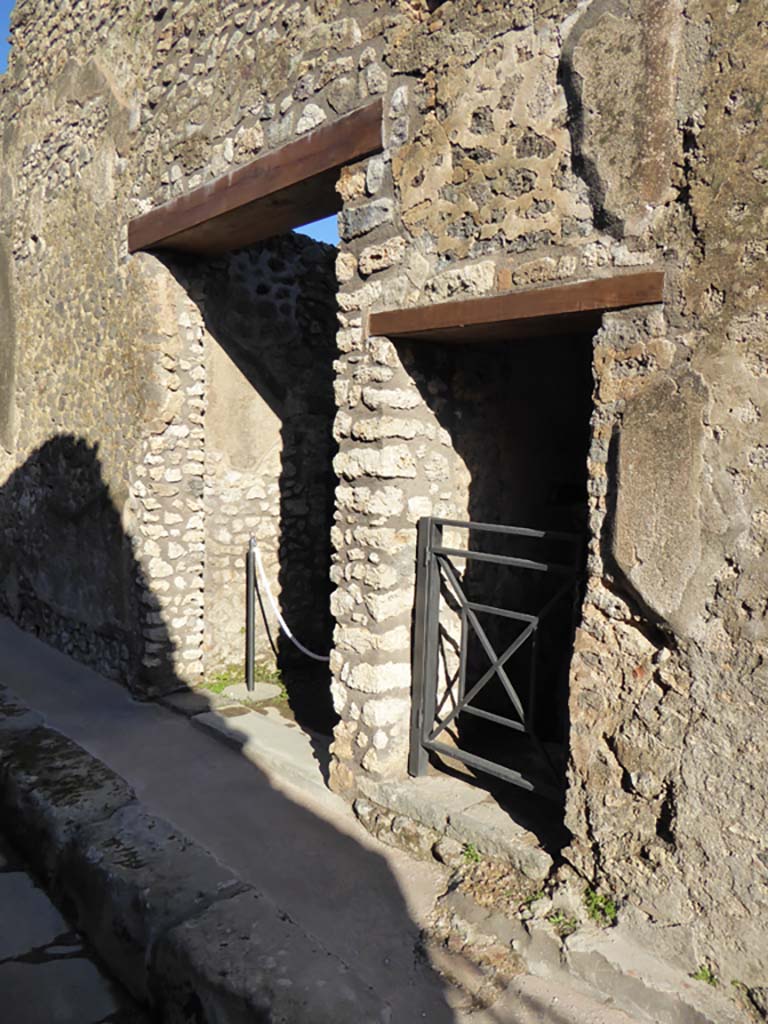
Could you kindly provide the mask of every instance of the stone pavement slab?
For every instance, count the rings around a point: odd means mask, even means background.
[[[0,840],[0,1020],[6,1024],[101,1024],[107,1020],[112,1024],[147,1024],[145,1016],[93,961],[69,923],[30,876],[14,853]]]
[[[6,962],[0,965],[0,1004],[13,1007],[13,1016],[5,1018],[13,1024],[99,1024],[119,1010],[119,1002],[114,996],[112,987],[91,961],[80,957],[41,963]]]
[[[0,961],[12,959],[37,947],[47,946],[69,930],[69,926],[47,897],[25,872],[8,871],[0,873],[0,909],[5,925],[0,932]]]

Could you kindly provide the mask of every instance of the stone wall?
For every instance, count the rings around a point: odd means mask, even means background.
[[[7,480],[56,435],[98,450],[101,495],[135,543],[97,583],[101,633],[171,630],[173,674],[197,680],[205,643],[235,643],[221,621],[200,619],[201,585],[226,586],[239,546],[212,524],[208,567],[196,546],[221,480],[244,511],[274,544],[274,491],[248,498],[253,465],[240,465],[222,408],[211,405],[211,445],[200,475],[200,392],[215,379],[237,403],[244,394],[188,277],[150,256],[126,257],[126,220],[380,96],[384,103],[384,152],[342,172],[336,377],[337,486],[332,608],[336,620],[333,695],[342,722],[336,733],[334,785],[352,793],[362,777],[403,774],[407,746],[415,529],[419,516],[463,509],[477,466],[457,446],[434,406],[452,394],[442,371],[424,385],[405,348],[366,334],[367,311],[663,266],[668,274],[664,306],[608,315],[593,342],[591,437],[588,459],[588,578],[570,680],[569,860],[587,878],[624,900],[643,928],[690,969],[708,958],[721,976],[757,987],[766,983],[766,800],[760,780],[766,745],[765,685],[765,388],[768,312],[764,267],[766,167],[764,21],[759,0],[728,6],[714,0],[556,0],[552,2],[323,0],[264,3],[180,0],[172,5],[124,0],[54,5],[18,0],[11,69],[0,85],[4,121],[0,289],[12,295],[16,316],[3,318],[4,391],[2,473]],[[6,538],[5,605],[41,588]],[[254,415],[264,452],[276,440],[277,419]],[[147,586],[153,591],[151,620],[139,611]],[[180,504],[157,520],[160,499]]]

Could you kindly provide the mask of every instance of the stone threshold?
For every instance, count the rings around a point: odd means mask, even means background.
[[[275,697],[271,684],[258,684],[253,696],[243,693],[235,698],[226,692],[219,695],[200,690],[186,690],[161,697],[160,703],[188,718],[191,723],[238,750],[241,755],[257,767],[274,784],[288,782],[306,791],[314,799],[336,798],[327,787],[328,765],[330,761],[330,738],[303,729],[294,721],[285,717],[269,702]],[[245,688],[233,687],[237,691]]]
[[[401,819],[406,819],[418,826],[416,835],[411,829],[408,847],[412,852],[423,855],[431,850],[437,858],[449,864],[461,856],[463,850],[473,848],[478,854],[506,862],[513,869],[532,881],[543,882],[550,874],[554,865],[552,857],[540,844],[536,835],[513,820],[487,792],[460,779],[444,776],[428,776],[400,781],[380,781],[363,777],[357,782],[361,796],[355,801],[354,808],[359,819],[382,841],[387,841],[387,829],[381,825],[387,813],[392,816],[389,831],[394,834],[403,831]]]

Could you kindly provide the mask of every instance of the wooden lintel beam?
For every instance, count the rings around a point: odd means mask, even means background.
[[[370,313],[368,329],[370,335],[416,340],[462,342],[533,336],[547,333],[557,327],[568,330],[573,326],[588,329],[595,326],[602,312],[662,302],[663,298],[664,276],[662,271],[653,270],[619,275],[572,284],[544,287],[483,297],[445,302],[428,306]]]
[[[128,227],[128,251],[161,250],[213,253],[240,248],[336,212],[341,204],[334,187],[340,168],[382,150],[382,101],[377,101],[254,160],[248,164],[130,221]]]

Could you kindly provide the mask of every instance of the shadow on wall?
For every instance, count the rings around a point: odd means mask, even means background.
[[[152,670],[165,676],[172,671],[170,642],[145,579],[101,471],[97,447],[69,433],[51,438],[31,454],[23,466],[14,471],[0,490],[0,609],[23,628],[71,656],[135,690],[150,690],[153,679],[142,676],[143,643],[142,623],[156,618],[153,631],[169,652],[167,663]]]
[[[336,309],[335,248],[291,233],[235,253],[213,258],[167,258],[164,262],[200,310],[215,348],[207,356],[209,402],[206,417],[206,520],[206,616],[215,626],[216,604],[240,625],[243,621],[241,605],[232,616],[233,605],[216,576],[216,560],[242,561],[250,533],[255,535],[271,578],[277,581],[282,615],[300,640],[312,651],[328,655],[332,641],[330,606],[331,533],[335,479],[331,463],[336,450],[332,430],[335,406],[332,388],[337,326]],[[330,697],[330,677],[326,664],[302,656],[272,622],[273,648],[294,716],[305,727],[330,735],[336,720]],[[259,617],[257,660],[271,661],[267,631]],[[241,660],[242,638],[212,637],[212,649],[236,646],[235,662]],[[231,537],[234,545],[228,556],[217,542],[220,536]],[[234,502],[232,479],[247,481]],[[242,595],[242,570],[233,584]],[[240,383],[234,383],[232,363]]]
[[[310,945],[327,964],[344,963],[393,1008],[394,1020],[422,1018],[441,1024],[455,1020],[444,996],[442,982],[420,955],[419,933],[387,862],[377,853],[276,790],[252,764],[170,712],[131,700],[120,688],[49,651],[31,651],[14,640],[12,631],[0,624],[4,641],[3,682],[46,715],[49,724],[80,742],[140,790],[153,812],[167,816],[277,903],[287,922],[311,936]],[[100,470],[98,447],[69,434],[47,440],[0,488],[3,610],[29,631],[78,659],[133,679],[142,656],[139,605],[153,600]],[[159,998],[172,1006],[206,1003],[211,979],[202,976],[185,979],[182,993],[169,984]],[[83,925],[94,919],[90,896],[84,891],[74,904],[84,914]],[[131,987],[132,945],[123,980]],[[166,630],[158,611],[154,628]],[[89,643],[99,656],[86,658]]]
[[[587,535],[586,467],[592,405],[591,338],[566,336],[467,345],[399,344],[402,361],[440,425],[448,432],[459,472],[449,473],[450,503],[460,520]],[[541,621],[535,640],[526,644],[504,665],[525,708],[535,698],[533,721],[546,751],[545,757],[519,734],[486,719],[460,715],[454,739],[463,749],[564,788],[569,729],[567,681],[581,591],[572,587]],[[460,579],[470,601],[537,616],[563,584],[556,575],[475,561],[467,563]],[[581,570],[586,545],[514,538],[477,531],[470,534],[470,546],[476,550],[541,562],[572,563],[575,554]],[[476,612],[495,650],[501,654],[522,630],[521,623],[486,612]],[[498,678],[492,678],[472,703],[487,713],[513,718],[511,703]],[[442,669],[449,679],[457,676],[459,661],[458,617],[454,606],[454,626],[441,629]],[[467,690],[490,667],[490,659],[471,630],[467,648]],[[490,787],[502,804],[522,808],[531,801],[522,790],[481,777],[477,780]],[[528,691],[533,651],[537,663],[533,698]],[[568,837],[541,835],[545,845],[558,847]],[[451,620],[451,598],[446,591],[443,624]],[[453,538],[465,547],[467,532]]]

